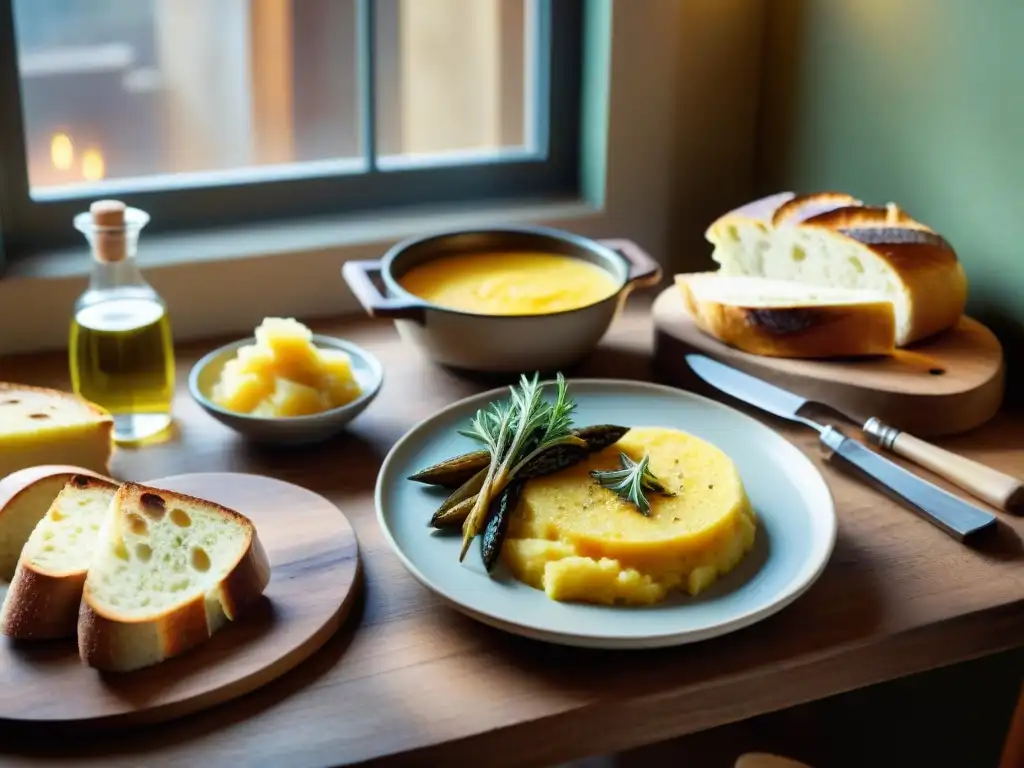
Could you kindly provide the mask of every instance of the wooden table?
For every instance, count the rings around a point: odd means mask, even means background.
[[[1000,534],[982,551],[970,550],[823,461],[812,433],[769,418],[769,422],[821,466],[836,499],[840,530],[833,558],[817,585],[779,614],[749,629],[701,644],[657,651],[603,652],[559,648],[510,636],[476,623],[447,608],[409,576],[385,544],[376,522],[372,496],[376,473],[388,449],[418,420],[459,398],[486,387],[429,364],[400,342],[388,322],[317,323],[318,330],[350,338],[380,356],[387,370],[382,395],[345,435],[321,448],[275,451],[250,447],[193,405],[183,385],[190,365],[210,344],[186,346],[179,353],[178,434],[169,443],[119,452],[113,468],[120,478],[144,480],[183,472],[223,470],[261,473],[301,484],[334,500],[354,524],[360,542],[365,574],[364,597],[347,624],[314,658],[283,678],[238,701],[175,722],[128,732],[61,735],[9,723],[0,723],[0,752],[5,763],[75,757],[76,764],[119,765],[145,764],[309,766],[362,763],[401,765],[541,765],[634,747],[1019,645],[1024,635],[1023,521],[1002,516]],[[652,332],[643,302],[628,309],[578,375],[648,379]],[[1004,415],[972,435],[946,441],[946,445],[1007,471],[1024,470],[1024,417]],[[67,387],[63,355],[11,358],[0,365],[3,379]]]

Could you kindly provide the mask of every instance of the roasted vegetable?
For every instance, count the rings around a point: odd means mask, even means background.
[[[518,474],[522,481],[558,472],[582,461],[589,453],[584,447],[570,445],[556,445],[535,456]],[[471,497],[463,498],[453,505],[447,499],[431,518],[430,525],[440,529],[446,529],[462,524],[476,500],[476,492]],[[460,491],[467,492],[474,486],[467,483]],[[449,499],[454,498],[454,493]]]
[[[409,477],[412,481],[449,488],[456,488],[464,483],[479,471],[489,466],[490,454],[486,449],[460,455],[428,467]],[[574,430],[573,434],[585,441],[589,452],[597,452],[615,443],[627,432],[629,428],[616,425],[593,425]]]
[[[490,461],[490,453],[486,450],[480,450],[451,458],[426,468],[409,477],[410,480],[426,484],[452,488],[456,488],[481,470],[486,470]]]
[[[471,542],[483,529],[492,498],[500,496],[504,489],[535,456],[557,445],[577,445],[585,448],[587,443],[572,434],[572,417],[576,403],[569,397],[565,377],[560,372],[556,377],[556,395],[552,404],[543,400],[538,373],[531,379],[522,375],[519,387],[511,387],[509,400],[493,402],[476,413],[468,429],[458,431],[463,435],[483,443],[491,455],[486,477],[473,508],[463,527],[463,542],[459,557],[461,563]],[[532,439],[539,433],[541,440]]]
[[[430,525],[438,529],[459,529],[464,522],[476,501],[476,493],[455,505],[445,509],[440,509],[435,512],[430,521]]]
[[[590,453],[586,447],[570,444],[560,444],[551,447],[538,454],[522,467],[517,476],[525,480],[531,478],[552,474],[582,461]]]
[[[474,474],[474,475],[449,495],[440,506],[437,512],[442,512],[453,507],[468,498],[475,497],[481,489],[487,473],[486,468]]]
[[[524,483],[523,479],[517,479],[510,482],[498,496],[491,503],[489,507],[489,515],[481,537],[481,553],[483,562],[488,572],[492,571],[497,561],[508,530],[510,520],[519,503]]]
[[[589,452],[594,453],[602,450],[615,443],[629,431],[628,427],[604,424],[589,426],[573,430],[577,436],[586,441]]]

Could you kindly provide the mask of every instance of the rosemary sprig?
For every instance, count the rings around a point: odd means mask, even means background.
[[[611,490],[625,500],[635,505],[643,515],[650,516],[650,503],[644,492],[646,490],[666,496],[674,496],[649,469],[650,456],[645,453],[639,462],[634,462],[626,453],[620,453],[620,470],[594,470],[590,473],[602,487]]]
[[[468,430],[459,430],[461,434],[483,443],[492,456],[485,480],[474,506],[463,526],[463,543],[459,560],[463,560],[472,540],[480,531],[491,499],[497,496],[524,466],[537,455],[557,445],[572,444],[585,447],[587,443],[571,433],[575,401],[569,396],[564,378],[560,372],[557,376],[557,393],[553,404],[543,401],[537,373],[530,380],[523,374],[518,387],[511,386],[509,400],[493,402],[476,413]]]

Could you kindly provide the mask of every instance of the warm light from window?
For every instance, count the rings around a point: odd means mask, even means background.
[[[70,169],[74,160],[74,149],[73,144],[69,136],[63,133],[55,133],[51,140],[51,162],[56,169],[64,171]]]
[[[85,179],[89,181],[97,181],[103,179],[105,175],[105,162],[102,154],[99,150],[93,149],[88,149],[83,153],[82,160],[82,174]]]

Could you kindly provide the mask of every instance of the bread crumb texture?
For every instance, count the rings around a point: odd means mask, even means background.
[[[213,504],[177,494],[126,484],[119,493],[88,575],[87,588],[93,608],[110,617],[125,621],[152,618],[200,596],[218,601],[218,587],[245,554],[252,534],[251,523],[242,516]]]
[[[89,567],[98,533],[106,517],[117,486],[94,478],[76,475],[68,481],[30,535],[21,555],[23,562],[30,564],[35,570],[55,576],[85,572]]]

